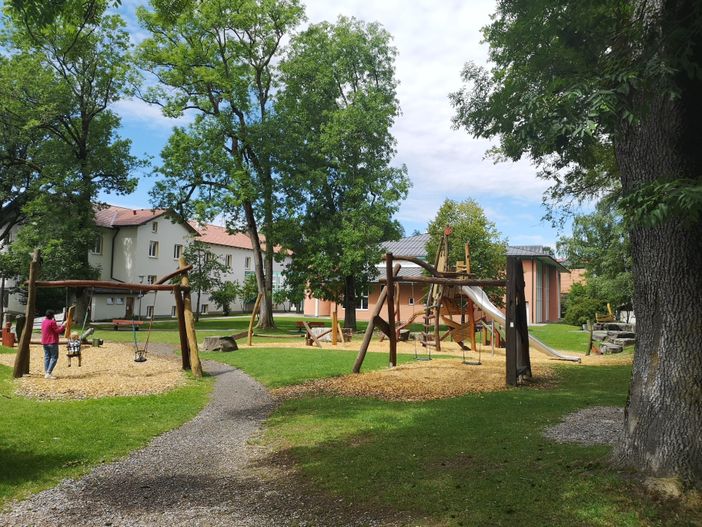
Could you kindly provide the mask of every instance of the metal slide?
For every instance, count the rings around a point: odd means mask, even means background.
[[[464,286],[463,291],[486,315],[505,327],[505,315],[489,299],[487,295],[480,287],[474,286]],[[530,346],[539,351],[555,359],[578,362],[582,362],[580,356],[563,354],[548,346],[534,336],[529,335]]]

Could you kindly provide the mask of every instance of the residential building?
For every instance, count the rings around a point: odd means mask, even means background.
[[[543,246],[514,246],[508,248],[507,255],[520,257],[523,261],[528,323],[554,322],[560,318],[560,288],[561,284],[560,273],[569,271],[561,264]],[[400,320],[407,320],[414,314],[423,312],[425,306],[421,301],[425,293],[425,288],[416,284],[400,283],[399,291]],[[396,255],[412,256],[423,260],[427,259],[426,246],[429,240],[429,234],[420,234],[384,244],[384,252],[391,252]],[[369,284],[367,292],[361,297],[356,313],[357,320],[369,320],[371,314],[376,305],[382,286],[376,282]],[[329,316],[334,308],[333,303],[308,296],[304,303],[304,312],[306,316]],[[422,276],[422,269],[416,264],[403,262],[398,277]],[[385,263],[378,264],[378,277],[383,276],[385,272]],[[344,308],[340,305],[338,311],[340,320],[344,318]]]
[[[178,260],[187,245],[196,238],[208,244],[210,249],[228,268],[222,279],[242,283],[247,275],[254,272],[252,245],[248,236],[240,233],[230,234],[223,227],[182,222],[165,210],[133,209],[116,206],[107,206],[96,211],[97,236],[89,255],[89,263],[100,270],[99,279],[133,283],[153,283],[160,277],[170,273],[178,268]],[[175,301],[171,292],[151,292],[144,295],[123,291],[96,289],[92,296],[92,320],[108,320],[118,318],[147,317],[175,317]],[[207,293],[202,293],[200,300],[200,314],[210,314],[219,312]],[[274,267],[274,284],[276,288],[282,285],[282,272],[287,264],[275,262]],[[8,304],[8,311],[21,312],[25,308],[11,295]]]

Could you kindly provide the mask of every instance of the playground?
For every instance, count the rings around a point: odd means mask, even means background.
[[[83,345],[81,366],[68,364],[63,352],[53,380],[42,377],[42,353],[28,330],[21,335],[18,352],[4,347],[0,356],[0,438],[5,446],[2,462],[9,468],[0,483],[0,497],[8,511],[0,514],[0,523],[11,525],[67,523],[74,525],[186,525],[204,518],[212,525],[463,525],[470,524],[693,525],[700,519],[698,497],[673,496],[653,502],[643,486],[607,462],[617,437],[630,374],[631,348],[617,355],[586,355],[587,334],[561,325],[535,329],[542,339],[530,334],[520,309],[519,266],[508,272],[506,315],[494,313],[507,338],[476,331],[475,320],[451,324],[451,313],[437,310],[417,327],[404,325],[392,316],[392,278],[386,284],[387,321],[379,315],[360,333],[344,338],[333,318],[316,331],[329,333],[331,342],[312,337],[309,321],[279,316],[278,329],[256,332],[256,309],[250,317],[190,322],[186,265],[182,261],[178,273],[184,314],[174,322],[149,322],[147,331],[118,331],[99,325]],[[435,305],[452,302],[443,294],[454,284],[464,288],[467,307],[472,301],[485,311],[496,310],[467,273],[436,269]],[[200,352],[204,338],[235,340],[237,350]],[[549,432],[561,422],[578,416],[581,435]],[[414,328],[415,337],[403,342],[400,331]],[[202,378],[189,370],[203,359]],[[431,340],[442,333],[453,338]],[[37,281],[40,288],[56,285]],[[596,412],[577,414],[593,406]],[[547,506],[557,498],[559,507]]]

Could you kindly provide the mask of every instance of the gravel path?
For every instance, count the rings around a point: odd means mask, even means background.
[[[545,430],[544,435],[548,438],[563,443],[600,444],[616,444],[622,433],[624,417],[624,409],[620,407],[613,407],[598,406],[583,409],[565,416],[562,422]]]
[[[0,514],[0,526],[220,526],[391,525],[396,523],[378,510],[373,513],[302,490],[294,473],[284,464],[275,464],[266,448],[251,444],[248,440],[256,435],[262,422],[274,408],[274,402],[262,386],[240,371],[219,363],[207,361],[204,365],[207,372],[218,377],[211,403],[192,421],[155,439],[146,447],[117,462],[101,465],[80,480],[64,480],[55,488],[36,494],[26,501],[15,503],[9,511]]]

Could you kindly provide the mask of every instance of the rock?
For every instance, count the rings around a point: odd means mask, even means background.
[[[612,343],[621,346],[627,346],[635,344],[635,338],[615,338],[611,340]]]
[[[204,351],[218,351],[227,352],[231,351],[238,350],[236,340],[231,337],[225,336],[218,337],[206,337],[204,340],[203,347]]]
[[[600,351],[603,355],[610,354],[620,353],[623,351],[623,347],[618,345],[607,342],[603,342],[600,347]]]
[[[593,340],[604,341],[607,336],[607,332],[605,331],[593,331]]]
[[[635,338],[635,334],[633,332],[627,331],[607,331],[607,335],[610,337],[619,338]]]

